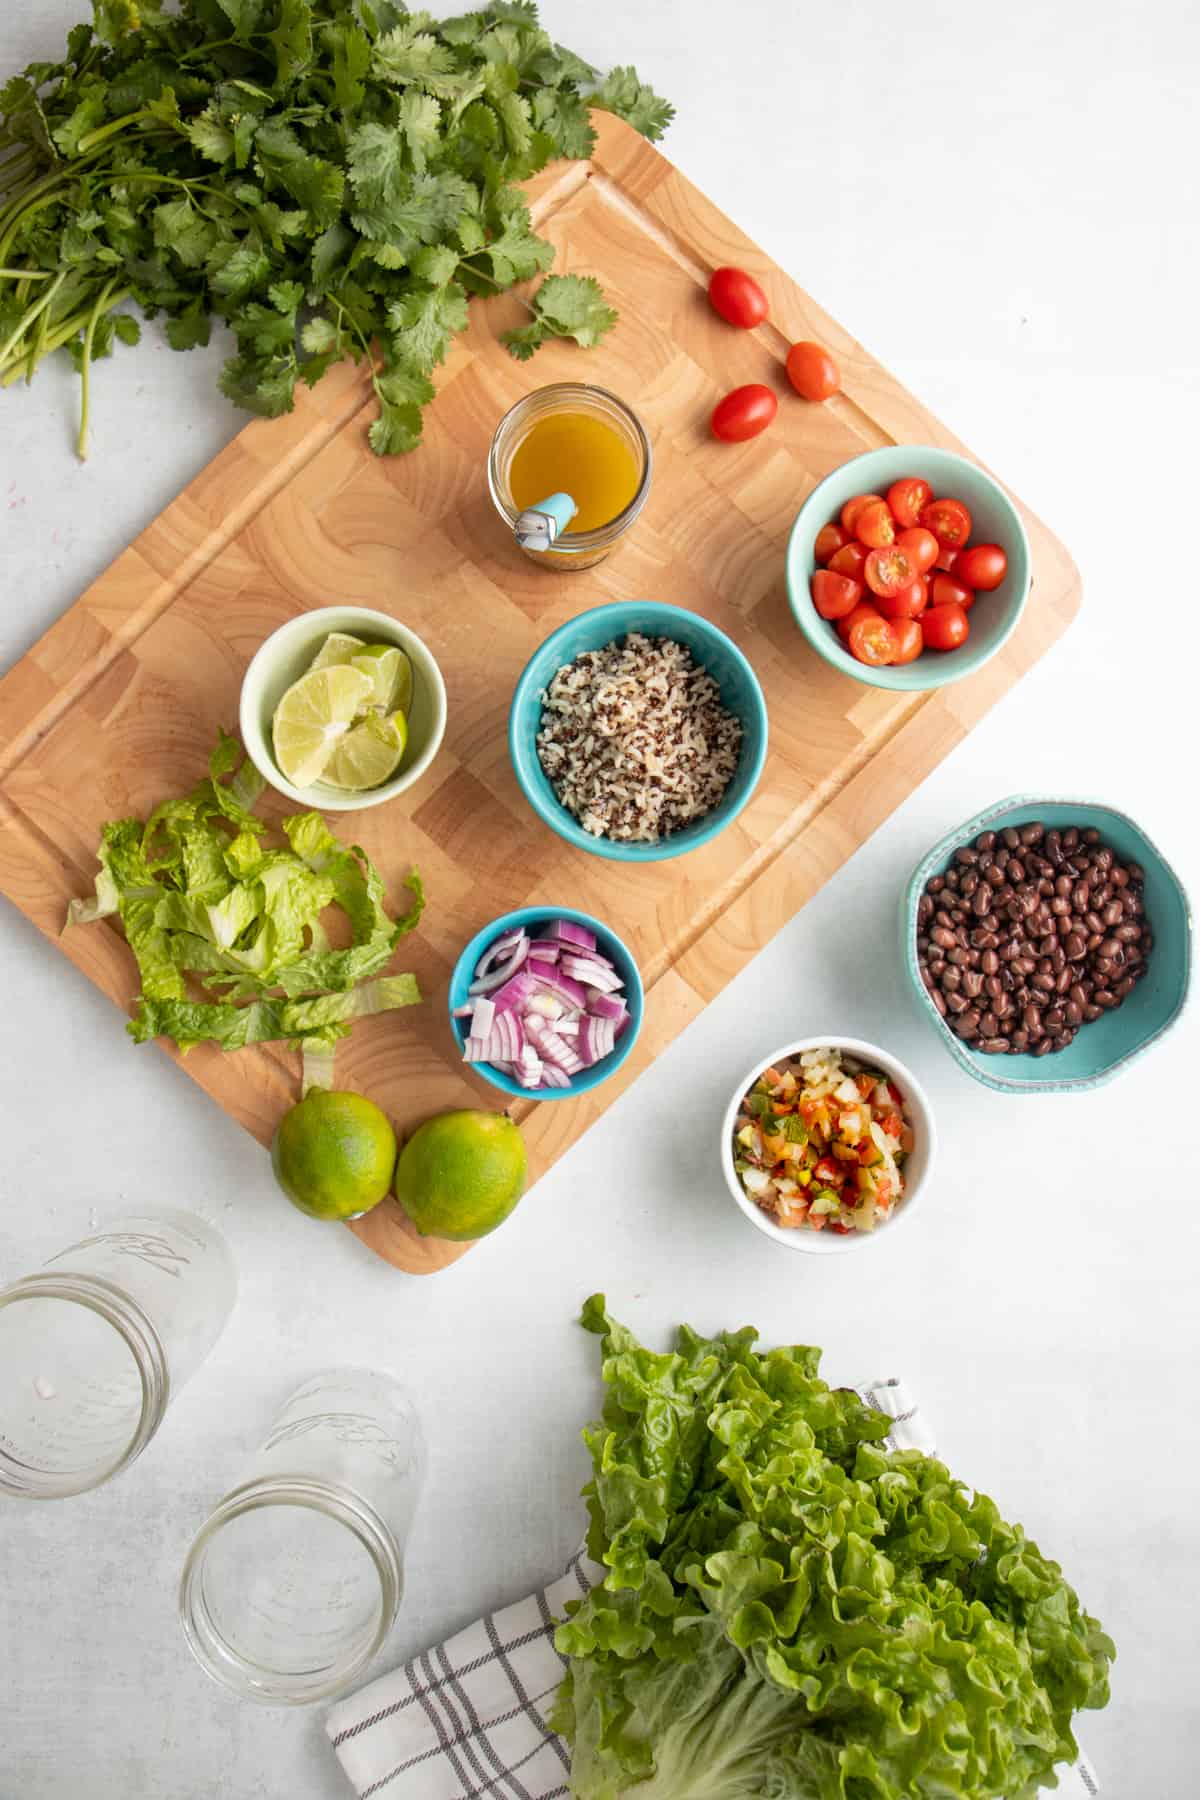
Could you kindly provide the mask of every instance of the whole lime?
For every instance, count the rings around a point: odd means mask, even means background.
[[[315,1218],[341,1220],[357,1216],[378,1204],[388,1193],[396,1160],[396,1138],[388,1118],[373,1102],[355,1093],[313,1090],[284,1116],[276,1132],[271,1151],[273,1169],[280,1187],[296,1207]]]
[[[519,1129],[505,1114],[465,1110],[438,1115],[422,1124],[402,1148],[396,1165],[394,1194],[419,1233],[462,1242],[484,1236],[498,1227],[514,1209],[524,1190],[527,1170],[524,1144]]]

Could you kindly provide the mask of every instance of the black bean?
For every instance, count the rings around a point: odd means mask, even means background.
[[[1012,1050],[1018,1054],[1024,1053],[1029,1043],[1028,1033],[1024,1029],[1019,1029],[1012,1034],[1010,1042]]]
[[[1112,934],[1117,941],[1125,945],[1136,944],[1142,935],[1142,928],[1127,922],[1116,926]]]
[[[1096,828],[1085,828],[1082,833],[1082,838],[1085,843],[1091,845],[1099,844],[1100,834]]]
[[[1041,1015],[1037,1006],[1031,1004],[1026,1006],[1023,1013],[1022,1022],[1025,1030],[1031,1039],[1041,1037],[1043,1029]]]
[[[933,989],[932,996],[933,1003],[940,1016],[945,1017],[947,1009],[947,1003],[940,991]]]
[[[1064,942],[1064,952],[1069,961],[1077,961],[1085,955],[1087,946],[1085,938],[1077,930],[1069,933]]]
[[[961,985],[962,977],[960,970],[950,966],[945,966],[940,976],[940,985],[946,992],[956,992]]]
[[[1064,1023],[1065,1015],[1063,1009],[1059,1007],[1054,1007],[1043,1013],[1043,1023],[1046,1028],[1054,1032],[1060,1031]]]
[[[1105,1010],[1112,1008],[1119,1004],[1117,996],[1111,989],[1106,987],[1095,990],[1094,998],[1095,1004]]]
[[[1095,1004],[1089,1003],[1083,1009],[1084,1021],[1091,1022],[1102,1016],[1103,1008]]]
[[[978,998],[983,990],[983,977],[977,971],[969,970],[962,975],[962,986],[964,993],[973,999]]]
[[[949,992],[944,995],[945,1008],[955,1014],[960,1014],[966,1011],[969,1003],[962,993]]]
[[[981,967],[986,976],[995,976],[999,968],[999,960],[994,947],[987,947],[981,957]]]
[[[975,847],[981,851],[991,851],[996,844],[996,834],[989,830],[979,834],[975,841]]]
[[[937,925],[930,934],[932,942],[940,947],[949,950],[955,946],[956,941],[953,931],[944,925]]]
[[[991,890],[988,884],[984,883],[977,886],[972,897],[972,908],[975,915],[982,916],[990,912],[992,904]]]
[[[1023,845],[1027,846],[1041,842],[1044,836],[1044,826],[1039,822],[1032,822],[1022,827],[1020,831],[1020,840]]]
[[[961,846],[955,853],[955,858],[958,863],[966,867],[972,866],[979,860],[977,852],[968,846]]]
[[[936,894],[942,891],[945,886],[945,879],[940,875],[936,875],[931,877],[927,884],[927,891],[931,894]]]
[[[1007,1037],[994,1035],[979,1039],[977,1047],[981,1052],[992,1054],[1001,1054],[1007,1052],[1009,1048],[1009,1041]]]
[[[1062,834],[1062,843],[1065,850],[1074,850],[1080,843],[1080,834],[1077,828],[1071,826]]]
[[[1010,851],[1017,849],[1020,843],[1020,834],[1012,826],[1003,828],[1001,835],[1004,844]]]
[[[956,1028],[960,1036],[964,1038],[974,1037],[978,1034],[980,1013],[972,1009],[961,1014],[956,1022]]]
[[[1049,1037],[1043,1036],[1034,1044],[1032,1052],[1034,1056],[1040,1057],[1049,1053],[1053,1048],[1053,1042]]]
[[[1069,1025],[1076,1026],[1081,1022],[1083,1015],[1081,1006],[1072,1000],[1067,1005],[1064,1010],[1066,1020]]]

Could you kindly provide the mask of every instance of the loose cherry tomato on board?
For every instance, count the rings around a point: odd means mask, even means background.
[[[951,546],[940,545],[933,567],[937,570],[948,572],[952,570],[957,559],[959,552]]]
[[[863,507],[855,516],[854,531],[859,540],[873,550],[894,544],[896,533],[895,522],[885,500],[877,500]]]
[[[855,529],[855,522],[860,511],[868,505],[882,500],[881,496],[874,494],[860,494],[851,498],[843,505],[840,515],[840,524],[845,531],[852,534]]]
[[[969,634],[969,623],[966,613],[960,604],[951,603],[935,605],[927,610],[921,622],[925,647],[939,651],[948,651],[956,649],[966,642]]]
[[[814,545],[814,555],[818,563],[828,565],[835,553],[850,541],[848,535],[838,525],[830,523],[822,527],[816,537]]]
[[[896,637],[897,649],[893,659],[893,665],[901,665],[915,661],[921,654],[924,647],[924,639],[922,626],[918,619],[909,617],[894,621],[892,627]]]
[[[892,484],[887,493],[887,501],[898,524],[904,529],[917,527],[922,510],[933,498],[932,489],[929,483],[919,478],[904,478]]]
[[[801,341],[791,346],[786,361],[786,371],[791,384],[802,397],[813,402],[823,402],[837,392],[840,386],[840,372],[832,356],[818,344],[808,341]]]
[[[844,642],[848,642],[850,631],[859,620],[865,618],[881,620],[882,616],[875,605],[864,600],[857,605],[852,613],[837,621],[835,627],[837,634]]]
[[[940,499],[931,502],[922,509],[919,520],[920,525],[931,532],[941,545],[961,551],[970,537],[972,522],[968,509],[959,501],[952,499]]]
[[[977,544],[960,551],[955,566],[955,575],[968,587],[976,590],[991,591],[998,587],[1006,576],[1008,563],[1006,554],[1002,547],[992,544]]]
[[[911,585],[894,594],[877,596],[877,605],[881,615],[892,622],[903,619],[917,619],[925,610],[928,603],[928,588],[923,578],[917,577]]]
[[[828,565],[830,569],[839,574],[848,576],[861,582],[865,578],[863,573],[868,553],[867,548],[856,540],[851,540],[843,545],[831,558]]]
[[[875,619],[859,619],[851,628],[848,641],[851,653],[861,662],[870,666],[886,666],[894,662],[899,643],[893,625],[881,617]]]
[[[754,437],[767,428],[775,417],[778,409],[778,400],[773,390],[761,384],[752,383],[734,389],[718,402],[711,416],[711,429],[714,436],[725,442],[742,442]]]
[[[759,284],[744,270],[731,266],[724,266],[715,270],[710,278],[708,293],[711,304],[721,317],[731,324],[744,329],[750,329],[762,323],[768,317],[768,304],[766,296]]]
[[[864,570],[866,584],[876,596],[894,596],[915,585],[916,571],[906,552],[894,544],[888,547],[872,549],[867,557]]]
[[[816,572],[812,578],[811,589],[814,606],[821,617],[827,620],[836,620],[848,616],[863,597],[863,588],[860,582],[824,569]]]
[[[930,586],[930,599],[933,606],[952,604],[960,606],[964,612],[969,611],[975,601],[975,592],[958,579],[957,574],[947,574],[939,571],[933,577]]]
[[[909,554],[919,574],[923,575],[935,565],[939,549],[937,540],[932,533],[921,527],[912,527],[901,530],[897,537],[897,544]]]

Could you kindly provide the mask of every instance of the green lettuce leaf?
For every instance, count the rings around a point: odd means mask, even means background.
[[[572,1792],[581,1800],[751,1800],[1031,1800],[1077,1752],[1071,1722],[1077,1709],[1105,1705],[1113,1646],[1053,1564],[985,1496],[971,1493],[937,1458],[881,1448],[889,1423],[850,1390],[831,1390],[818,1376],[819,1352],[806,1346],[759,1352],[750,1329],[706,1339],[683,1326],[671,1354],[645,1350],[593,1295],[582,1323],[603,1338],[604,1412],[584,1434],[592,1456],[589,1551],[609,1572],[557,1631],[556,1646],[571,1661],[554,1721],[573,1745]]]

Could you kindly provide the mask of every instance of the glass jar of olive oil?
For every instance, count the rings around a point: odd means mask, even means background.
[[[520,514],[554,493],[569,493],[578,510],[549,550],[524,552],[533,560],[555,569],[586,569],[601,561],[634,523],[647,499],[652,471],[652,450],[644,428],[633,410],[606,389],[577,383],[557,383],[532,392],[514,405],[498,424],[489,453],[488,476],[492,498],[509,531],[514,531]]]

